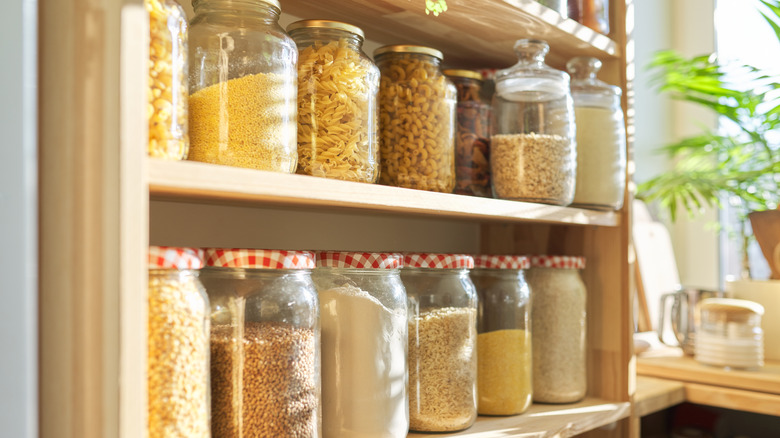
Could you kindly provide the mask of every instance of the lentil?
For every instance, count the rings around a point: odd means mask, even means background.
[[[209,370],[208,305],[202,294],[202,289],[194,275],[174,273],[170,274],[156,270],[150,272],[148,291],[149,306],[148,326],[148,425],[150,438],[163,438],[170,437],[209,438]]]
[[[319,361],[316,351],[318,340],[313,330],[280,323],[266,322],[246,322],[242,337],[239,327],[228,325],[213,326],[211,338],[212,417],[212,432],[214,438],[241,438],[316,437],[319,429],[318,414],[319,383],[316,377]],[[234,382],[239,382],[240,387],[234,387]]]
[[[264,74],[259,73],[221,82],[194,92],[190,97],[190,135],[191,147],[188,159],[198,161],[232,166],[291,173],[295,170],[297,159],[296,132],[296,111],[286,112],[286,100],[296,97],[294,85],[282,75],[270,73]]]
[[[493,331],[479,334],[477,342],[478,354],[478,409],[480,414],[491,415],[504,415],[518,413],[525,411],[531,403],[532,394],[530,332],[520,329],[506,329]]]

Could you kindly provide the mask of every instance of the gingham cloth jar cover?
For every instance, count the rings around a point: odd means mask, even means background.
[[[318,267],[344,268],[367,269],[398,269],[403,267],[403,255],[400,253],[377,253],[361,252],[339,251],[320,251],[316,253],[316,263]]]
[[[463,254],[427,253],[406,253],[404,256],[404,266],[412,268],[452,269],[470,269],[474,267],[474,259],[471,255]]]
[[[314,253],[310,251],[298,251],[269,249],[209,248],[205,250],[206,260],[206,265],[214,267],[235,268],[274,269],[313,269],[315,266]]]
[[[197,248],[159,246],[150,246],[148,252],[148,265],[149,269],[202,269],[204,262],[204,250]]]

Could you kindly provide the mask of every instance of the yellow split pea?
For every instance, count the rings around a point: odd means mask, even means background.
[[[479,334],[477,339],[478,361],[478,413],[484,415],[512,415],[522,413],[530,406],[532,397],[531,362],[531,352],[530,332],[519,329],[493,331]]]

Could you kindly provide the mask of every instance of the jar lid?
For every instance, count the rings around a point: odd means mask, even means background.
[[[417,45],[389,45],[378,48],[374,51],[374,57],[375,57],[389,53],[412,53],[423,54],[435,57],[443,61],[443,53],[440,51],[429,47]]]
[[[473,79],[483,81],[483,75],[476,71],[457,69],[446,69],[441,72],[445,75],[452,77],[459,77]]]
[[[702,311],[718,312],[729,318],[736,318],[754,315],[762,316],[764,313],[764,307],[760,304],[749,300],[726,298],[708,298],[702,300],[699,305]]]
[[[530,265],[530,261],[527,256],[511,255],[487,255],[482,254],[474,256],[474,268],[497,269],[527,269]]]
[[[397,269],[403,267],[403,255],[399,253],[377,253],[355,252],[327,251],[321,251],[316,253],[316,263],[318,267],[345,268],[372,269]]]
[[[308,20],[302,20],[291,23],[287,28],[288,33],[295,30],[307,28],[314,28],[333,29],[345,31],[357,35],[363,40],[365,37],[364,32],[357,26],[342,22],[330,20],[323,20],[312,19]]]
[[[464,254],[449,254],[427,253],[408,253],[404,255],[404,267],[423,268],[446,269],[459,269],[463,268],[470,269],[474,267],[474,257]]]
[[[585,257],[569,256],[536,255],[531,257],[530,263],[532,267],[558,268],[567,269],[585,269]]]
[[[148,252],[148,267],[151,269],[201,269],[204,264],[204,250],[197,248],[178,247],[156,246],[150,246]]]
[[[306,251],[270,250],[260,249],[245,249],[207,248],[205,251],[206,265],[214,267],[235,268],[272,269],[311,269],[315,268],[314,255],[311,251]]]

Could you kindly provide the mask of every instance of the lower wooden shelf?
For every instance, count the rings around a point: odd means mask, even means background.
[[[436,437],[501,438],[520,437],[526,438],[557,437],[571,437],[615,422],[630,415],[630,402],[612,402],[590,397],[578,403],[562,405],[534,404],[524,413],[520,415],[507,417],[490,417],[480,416],[472,427],[464,431],[448,434],[435,434]],[[411,433],[407,437],[431,437],[431,434]]]

